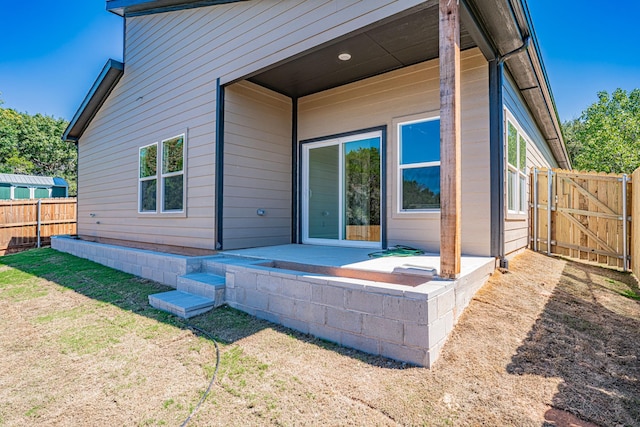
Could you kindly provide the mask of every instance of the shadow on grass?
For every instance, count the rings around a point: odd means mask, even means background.
[[[611,425],[640,426],[640,302],[633,297],[640,294],[636,279],[629,274],[576,262],[568,261],[561,277],[543,312],[516,353],[507,369],[510,374],[528,374],[562,378],[563,381],[553,399],[552,406],[599,425]]]
[[[272,329],[290,336],[296,339],[372,365],[395,369],[405,369],[406,364],[343,347],[307,334],[300,333],[255,317],[227,306],[223,306],[198,316],[185,320],[152,307],[148,304],[148,295],[171,290],[169,286],[164,285],[107,267],[94,262],[50,249],[37,249],[0,257],[0,268],[4,265],[34,276],[40,277],[95,300],[104,302],[145,317],[177,327],[185,329],[192,325],[204,330],[222,344],[228,345],[266,329]]]

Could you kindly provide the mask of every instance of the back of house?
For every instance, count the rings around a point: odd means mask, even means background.
[[[109,61],[65,133],[65,138],[79,143],[79,234],[111,242],[138,242],[166,248],[187,248],[197,252],[294,243],[381,248],[402,244],[438,253],[441,245],[441,207],[450,194],[441,194],[441,175],[454,176],[440,150],[442,76],[439,65],[439,2],[431,0],[229,1],[138,1],[108,0],[106,9],[124,18],[124,63]],[[460,2],[459,46],[461,253],[502,258],[528,246],[528,173],[532,166],[569,167],[546,75],[525,3],[501,0]]]
[[[107,9],[124,17],[124,64],[109,61],[64,136],[79,143],[79,234],[125,244],[129,241],[202,251],[297,243],[381,248],[401,244],[439,253],[441,196],[440,119],[440,87],[437,1],[162,1],[109,0]],[[501,14],[511,1],[462,1],[460,30],[461,250],[465,254],[503,257],[528,246],[528,172],[532,166],[569,166],[554,107],[531,26],[525,4],[517,1],[515,18]],[[513,56],[503,56],[526,43],[526,47]]]
[[[552,97],[525,0],[243,0],[107,0],[107,10],[124,17],[124,62],[109,59],[63,136],[78,143],[78,238],[100,243],[57,244],[62,249],[179,288],[168,295],[150,296],[151,305],[188,317],[223,303],[288,327],[361,350],[431,367],[464,307],[495,267],[529,246],[529,173],[533,167],[570,167]],[[413,254],[420,250],[433,254],[419,258],[423,265],[375,263],[365,273],[359,259],[395,247]],[[182,291],[202,286],[208,286],[187,309],[174,302]],[[390,271],[400,266],[399,274],[423,274],[416,287]],[[201,255],[222,253],[211,261],[156,253]],[[122,246],[153,250],[135,252]]]

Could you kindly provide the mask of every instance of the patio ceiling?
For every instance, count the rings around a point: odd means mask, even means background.
[[[424,4],[328,43],[260,73],[249,78],[250,81],[291,97],[301,97],[393,70],[428,60],[438,58],[438,1],[429,1]],[[471,36],[461,23],[461,50],[468,49],[476,46]],[[347,53],[351,55],[351,59],[345,62],[337,58],[340,53]]]

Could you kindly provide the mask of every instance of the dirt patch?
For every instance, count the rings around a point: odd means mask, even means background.
[[[639,291],[633,276],[528,252],[511,261],[509,273],[498,273],[480,290],[460,320],[433,369],[418,368],[344,348],[264,322],[226,307],[191,320],[220,339],[222,356],[220,372],[211,394],[189,425],[482,425],[563,426],[619,425],[640,426],[640,345],[640,303],[632,298]],[[146,296],[165,287],[46,249],[0,259],[0,425],[179,425],[198,401],[213,371],[215,350],[210,341],[192,334],[179,320],[148,307]]]

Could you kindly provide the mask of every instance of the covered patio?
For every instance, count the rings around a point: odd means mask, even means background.
[[[462,277],[461,254],[466,251],[488,255],[490,237],[487,224],[480,227],[468,218],[465,227],[473,242],[466,247],[462,238],[461,81],[461,51],[466,51],[467,69],[483,66],[478,53],[487,49],[466,6],[453,2],[432,0],[383,19],[229,82],[218,81],[216,112],[216,186],[215,247],[223,251],[256,245],[267,248],[242,253],[265,253],[273,250],[273,244],[288,242],[315,245],[368,247],[369,251],[399,244],[418,245],[440,254],[420,261],[437,270],[440,277],[450,279]],[[408,208],[408,214],[398,204],[397,164],[394,119],[410,121],[409,115],[418,112],[434,121],[437,172],[424,187],[434,192],[435,203]],[[339,94],[344,90],[358,90],[359,85],[371,84],[388,100],[386,110],[376,107],[377,100],[366,101],[366,105],[344,104],[340,97],[359,98],[359,94]],[[345,165],[356,151],[368,154],[367,172],[353,178]],[[396,97],[410,86],[417,99],[392,101],[384,92],[394,92]],[[350,181],[367,181],[360,193],[347,193]],[[482,118],[488,112],[471,114],[480,123],[469,124],[467,129],[487,127]],[[324,114],[331,109],[350,119],[337,122]],[[428,234],[423,241],[405,230],[415,227]],[[482,216],[488,216],[488,202],[482,202]],[[430,225],[414,221],[416,213]],[[482,80],[483,76],[467,78],[472,82]],[[467,182],[484,182],[488,180],[472,178]],[[411,85],[397,83],[403,79],[411,81]]]

